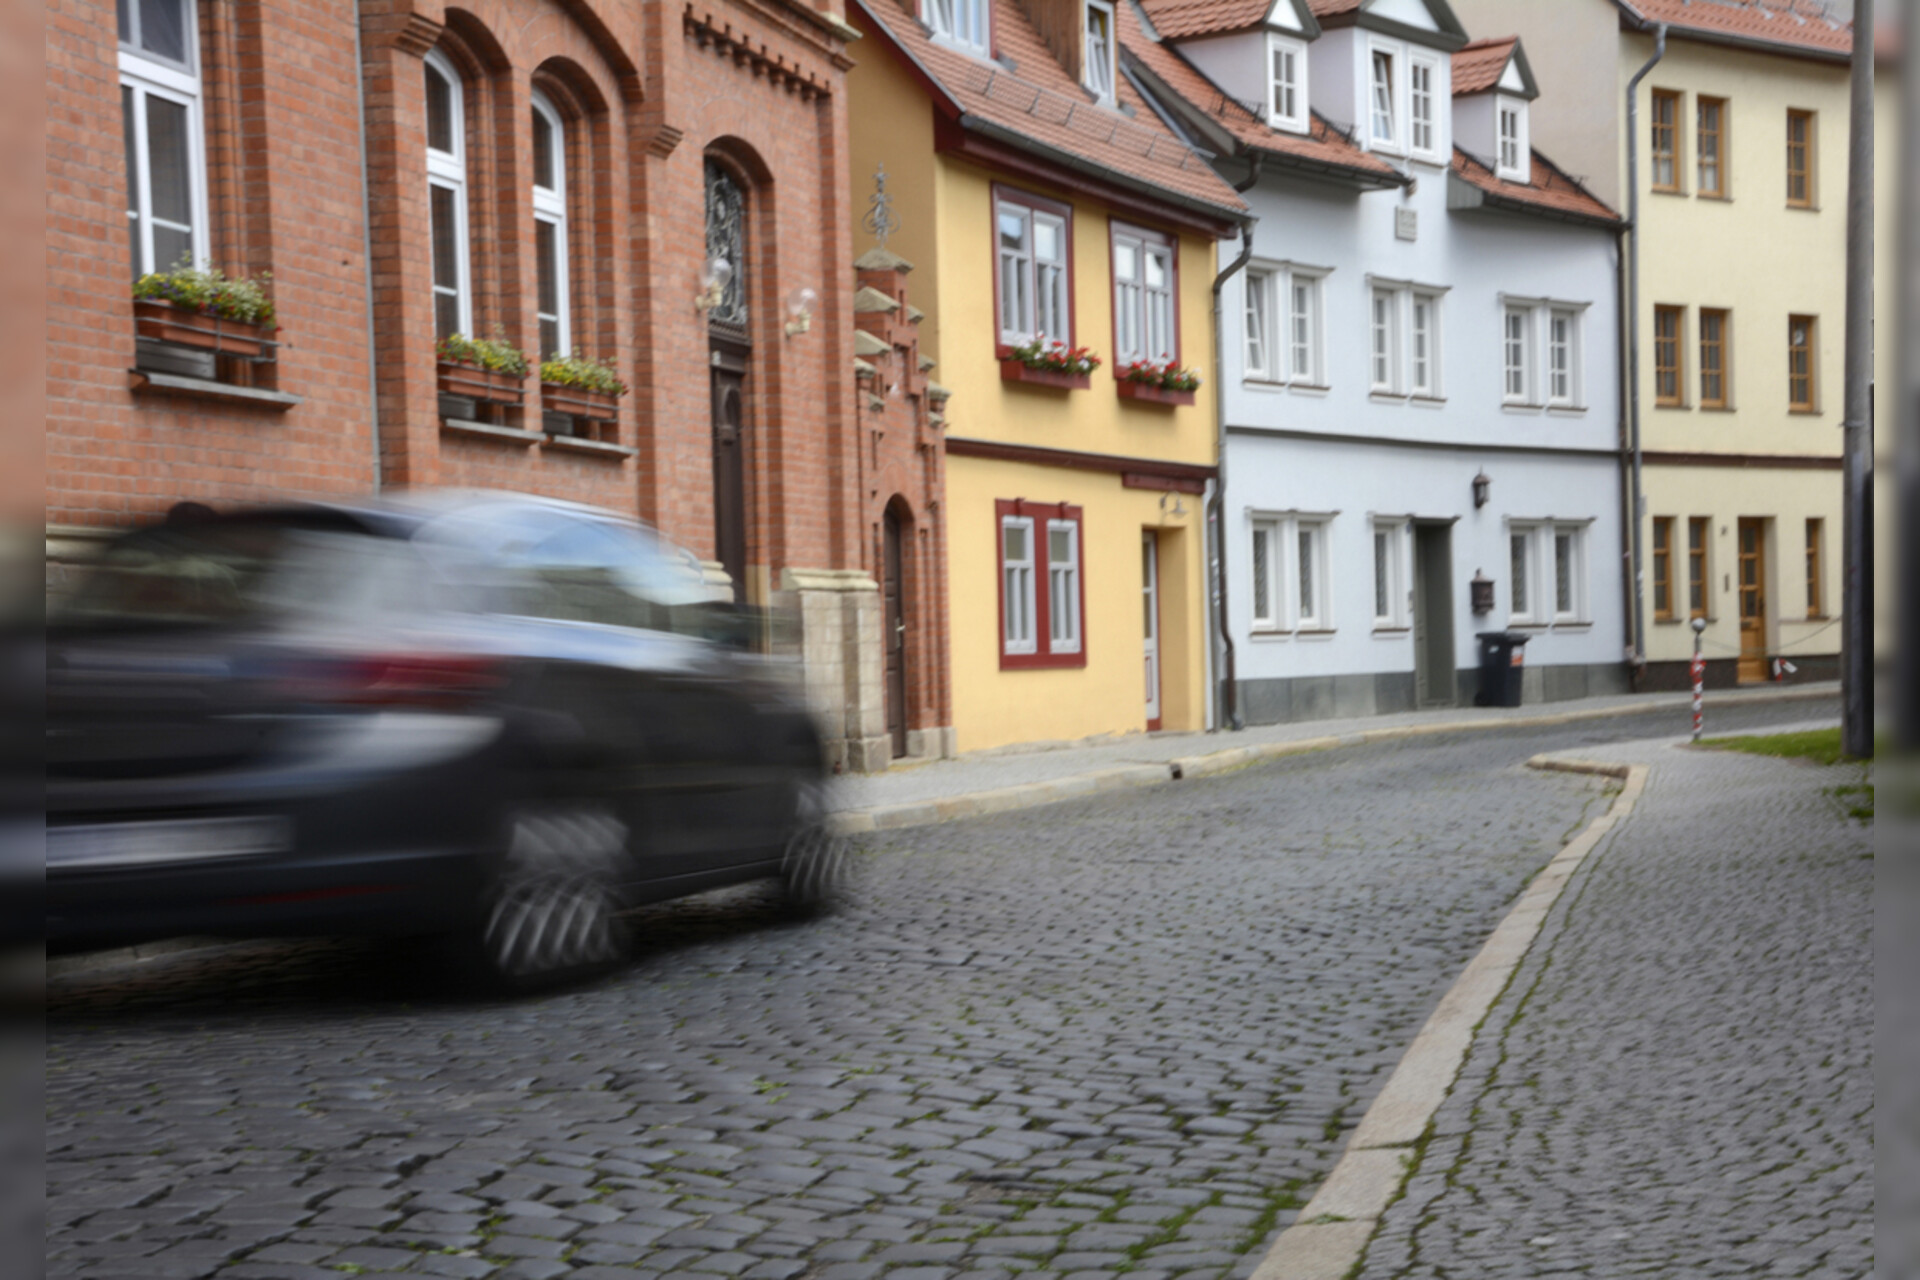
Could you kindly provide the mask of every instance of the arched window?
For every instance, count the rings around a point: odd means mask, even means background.
[[[744,338],[748,319],[746,278],[749,265],[746,261],[746,197],[739,184],[723,165],[709,158],[706,164],[706,240],[709,260],[724,259],[733,270],[722,289],[719,302],[707,313],[710,326],[736,331]]]
[[[569,320],[565,135],[563,119],[550,100],[537,90],[532,93],[532,148],[534,229],[538,295],[539,358],[570,354],[572,341]]]
[[[471,331],[471,308],[464,107],[461,79],[449,58],[435,49],[425,56],[424,75],[427,131],[427,165],[436,338]]]
[[[189,0],[118,0],[119,80],[123,117],[131,264],[133,275],[166,270],[183,262],[201,266],[209,258],[205,156],[201,118],[201,84],[195,12]]]

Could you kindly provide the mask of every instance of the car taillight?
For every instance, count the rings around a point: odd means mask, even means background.
[[[504,678],[494,662],[487,658],[459,655],[405,654],[401,655],[368,655],[303,666],[293,680],[293,690],[302,700],[361,706],[397,706],[447,708],[462,705],[500,686]]]

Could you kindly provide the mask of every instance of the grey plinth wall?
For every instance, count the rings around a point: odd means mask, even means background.
[[[819,720],[833,766],[841,772],[875,772],[887,769],[893,753],[886,729],[880,595],[876,581],[862,569],[833,570],[785,568],[773,605],[796,622],[795,633],[789,641],[801,662],[806,699]]]

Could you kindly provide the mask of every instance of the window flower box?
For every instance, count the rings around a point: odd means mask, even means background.
[[[1116,381],[1116,389],[1120,398],[1161,405],[1176,406],[1192,406],[1195,402],[1196,394],[1194,390],[1169,389],[1149,383],[1122,378]]]
[[[1090,385],[1090,374],[1076,373],[1031,367],[1019,359],[1010,357],[1000,360],[1001,381],[1061,389],[1087,389]]]
[[[486,403],[517,407],[523,403],[525,374],[494,370],[472,363],[442,359],[438,364],[438,382],[440,391],[444,394],[463,397]]]
[[[133,304],[138,337],[240,358],[254,359],[267,358],[277,345],[272,338],[278,326],[231,319],[157,299],[136,299]]]
[[[614,421],[618,415],[618,396],[612,393],[543,381],[541,388],[542,406],[545,411],[599,422]]]

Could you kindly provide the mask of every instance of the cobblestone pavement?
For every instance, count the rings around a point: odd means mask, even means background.
[[[1831,767],[1662,745],[1592,753],[1598,758],[1653,764],[1648,788],[1632,817],[1583,864],[1481,1031],[1402,1200],[1390,1209],[1369,1251],[1364,1280],[1410,1277],[1688,1276],[1871,1276],[1874,1268],[1872,829],[1848,817],[1832,789],[1860,781],[1860,766]]]
[[[415,974],[402,951],[334,942],[245,944],[59,973],[49,983],[47,1090],[48,1273],[58,1276],[286,1278],[351,1274],[789,1280],[1087,1280],[1245,1277],[1315,1182],[1433,1004],[1527,880],[1602,802],[1598,779],[1524,772],[1518,763],[1537,750],[1646,733],[1653,718],[1427,740],[1310,755],[1234,775],[866,839],[866,882],[853,908],[814,923],[786,922],[757,889],[651,909],[638,920],[647,944],[632,967],[594,986],[519,1002],[461,1002]]]

